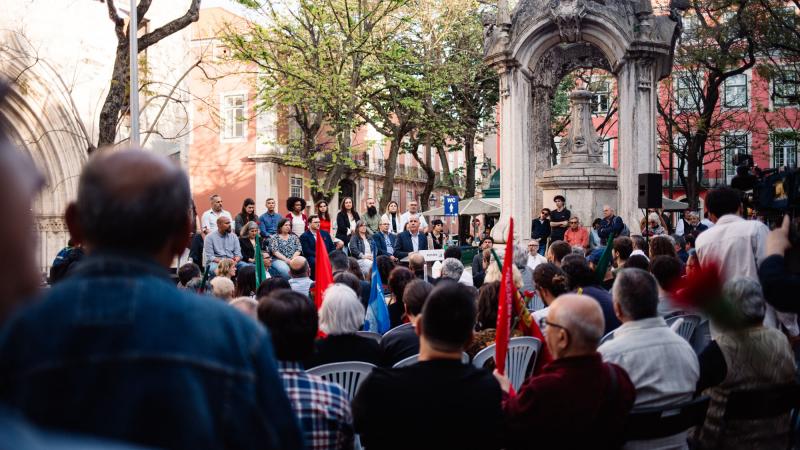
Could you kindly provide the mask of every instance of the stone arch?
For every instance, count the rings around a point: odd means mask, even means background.
[[[541,174],[542,161],[529,153],[541,153],[541,148],[537,148],[537,129],[549,116],[533,115],[542,111],[541,99],[549,99],[542,90],[537,72],[556,47],[566,44],[586,44],[595,48],[607,61],[611,72],[616,76],[619,104],[619,145],[618,212],[626,222],[637,223],[636,196],[638,174],[656,171],[656,83],[670,72],[675,38],[679,32],[676,13],[669,16],[653,16],[651,0],[520,0],[512,12],[508,9],[508,0],[498,0],[498,10],[493,22],[485,19],[485,61],[500,73],[500,125],[501,209],[503,214],[495,236],[502,238],[505,223],[512,214],[518,218],[518,236],[524,239],[529,235],[533,200],[538,194],[535,182],[530,181],[531,173]],[[556,77],[558,69],[551,67],[549,75]],[[591,189],[591,183],[584,183],[584,190]],[[582,172],[587,179],[591,178],[590,172]]]
[[[45,273],[58,251],[66,244],[68,234],[63,218],[64,211],[69,202],[76,196],[79,174],[88,157],[89,142],[84,128],[73,105],[68,89],[59,75],[49,64],[29,54],[25,46],[15,33],[7,33],[3,38],[11,55],[0,68],[0,77],[10,81],[11,89],[4,103],[0,108],[0,121],[6,124],[13,141],[31,157],[46,179],[46,184],[35,200],[33,208],[39,240],[39,257],[41,270]]]

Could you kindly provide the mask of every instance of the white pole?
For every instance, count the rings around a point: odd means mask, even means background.
[[[136,6],[136,0],[130,0],[129,48],[130,72],[130,98],[129,102],[130,108],[130,145],[136,147],[140,145],[139,119],[138,74],[138,20]]]

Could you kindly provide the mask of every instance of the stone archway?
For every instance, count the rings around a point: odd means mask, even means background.
[[[657,165],[656,134],[657,82],[670,74],[675,39],[680,28],[674,16],[654,16],[650,0],[521,0],[511,12],[507,0],[499,0],[496,19],[487,23],[485,44],[486,62],[496,68],[500,76],[500,89],[501,203],[503,215],[495,233],[501,235],[510,215],[517,217],[516,237],[526,239],[530,234],[531,209],[536,188],[530,177],[544,171],[543,140],[536,127],[549,122],[549,117],[540,117],[545,92],[541,80],[556,77],[561,68],[551,63],[554,58],[568,52],[583,52],[577,63],[591,62],[600,54],[617,80],[619,103],[619,198],[618,213],[628,223],[637,223],[636,205],[637,177],[638,173],[655,172]],[[591,48],[583,47],[563,48],[564,44],[589,44]]]
[[[46,179],[46,185],[35,200],[33,208],[36,220],[36,230],[39,242],[39,261],[42,272],[46,273],[55,255],[67,243],[68,233],[63,217],[66,206],[76,196],[79,174],[88,157],[86,132],[79,120],[66,87],[54,69],[44,61],[26,57],[25,48],[12,32],[2,37],[9,51],[18,51],[16,57],[5,59],[0,71],[0,77],[11,81],[11,90],[0,110],[0,122],[4,123],[18,147],[29,154]]]

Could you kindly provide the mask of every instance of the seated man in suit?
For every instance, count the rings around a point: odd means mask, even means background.
[[[306,259],[310,268],[310,276],[313,280],[315,277],[316,245],[316,232],[319,230],[326,248],[329,253],[335,249],[333,242],[329,233],[323,230],[320,230],[320,219],[318,215],[313,215],[308,218],[309,224],[309,229],[304,232],[300,237],[302,252]]]
[[[379,226],[379,231],[373,235],[373,244],[377,252],[377,256],[389,256],[393,262],[396,262],[395,251],[397,236],[389,232],[390,224],[388,218],[385,217],[381,219]]]
[[[420,231],[420,222],[419,217],[415,214],[410,214],[407,221],[408,229],[400,233],[397,237],[397,246],[395,249],[395,256],[400,259],[406,258],[410,253],[417,252],[421,250],[428,250],[426,236]]]

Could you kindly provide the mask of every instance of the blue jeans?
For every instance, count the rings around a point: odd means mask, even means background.
[[[271,266],[269,271],[272,276],[277,276],[288,280],[290,277],[289,275],[290,269],[287,263],[281,260],[274,259]]]

